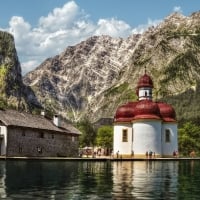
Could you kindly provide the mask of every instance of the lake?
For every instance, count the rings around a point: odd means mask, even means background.
[[[200,161],[196,160],[182,161],[123,161],[113,162],[107,161],[103,162],[79,161],[30,161],[2,160],[0,163],[0,199],[5,199],[9,200],[16,199],[22,200],[31,199],[40,199],[38,200],[48,199],[52,200],[56,199],[60,200],[64,199],[71,200],[95,200],[114,199],[118,200],[125,199],[154,199],[152,200],[161,199],[181,199],[199,199],[200,195]]]

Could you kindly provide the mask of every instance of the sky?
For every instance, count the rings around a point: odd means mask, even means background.
[[[200,0],[1,0],[0,5],[0,30],[9,32],[14,36],[17,53],[21,64],[23,75],[37,67],[40,64],[46,59],[61,53],[69,46],[75,45],[84,40],[94,35],[109,35],[113,37],[120,37],[125,38],[132,34],[141,33],[151,26],[155,26],[162,22],[166,17],[175,12],[179,12],[185,16],[188,16],[195,12],[199,11],[200,7]]]

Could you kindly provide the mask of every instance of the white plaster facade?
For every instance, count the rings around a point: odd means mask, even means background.
[[[6,155],[7,140],[7,127],[5,126],[0,126],[0,138],[1,146],[0,144],[1,148],[0,151],[0,155]]]
[[[175,123],[163,123],[162,126],[162,141],[161,139],[162,143],[161,145],[162,147],[162,154],[166,156],[168,156],[172,155],[172,150],[173,152],[178,150],[178,145],[177,124]],[[170,141],[167,141],[166,138],[166,131],[169,130],[170,134]]]
[[[114,134],[114,152],[115,153],[117,154],[117,151],[121,156],[121,154],[125,155],[129,155],[131,154],[133,149],[132,146],[133,142],[132,144],[132,136],[133,134],[132,129],[133,131],[132,126],[131,124],[116,124],[118,125],[114,126],[114,133],[122,133],[120,134]],[[127,141],[125,142],[123,142],[123,130],[127,130]]]
[[[148,151],[156,152],[157,154],[161,154],[161,131],[161,121],[146,120],[144,121],[134,122],[133,125],[133,130],[134,134],[133,141],[133,151],[138,155],[144,155],[146,151],[150,152]]]
[[[114,125],[114,138],[113,151],[116,155],[119,150],[119,155],[126,156],[130,156],[134,151],[134,156],[139,157],[144,157],[147,150],[149,153],[150,151],[155,152],[156,156],[161,157],[168,157],[172,156],[174,151],[177,151],[178,147],[177,132],[177,123],[162,123],[162,121],[144,120],[146,121],[141,121],[133,122],[133,124],[118,124]],[[123,130],[127,130],[128,134],[127,141],[123,142]],[[169,140],[166,139],[166,130],[169,130]]]

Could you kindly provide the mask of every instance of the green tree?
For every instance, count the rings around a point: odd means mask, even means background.
[[[0,109],[6,109],[8,105],[7,104],[7,103],[4,99],[0,98]]]
[[[96,141],[97,145],[105,148],[111,149],[113,146],[113,127],[111,126],[103,126],[98,129]]]
[[[85,118],[77,124],[77,128],[81,131],[82,134],[81,134],[79,142],[80,142],[80,147],[90,146],[94,147],[96,138],[96,131],[94,127],[90,121],[86,118]]]
[[[193,150],[198,154],[200,154],[200,127],[196,125],[191,122],[185,122],[187,123],[183,124],[183,127],[179,129],[178,134],[179,132],[179,151],[182,155],[187,156],[188,156],[191,151]]]

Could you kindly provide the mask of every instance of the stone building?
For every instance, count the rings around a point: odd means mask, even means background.
[[[79,140],[78,140],[80,133],[77,129],[70,124],[62,120],[58,116],[54,116],[53,120],[41,115],[34,115],[24,112],[19,112],[15,110],[0,110],[0,156],[13,157],[13,156],[26,157],[78,157],[78,152]]]
[[[129,102],[125,104],[118,107],[114,119],[114,142],[113,151],[118,155],[127,156],[144,157],[150,153],[150,156],[163,157],[171,157],[178,149],[177,123],[176,119],[176,115],[175,111],[172,106],[164,102],[157,102],[153,101],[153,82],[150,76],[149,77],[146,73],[139,79],[136,92],[138,96],[138,101],[133,102]]]

